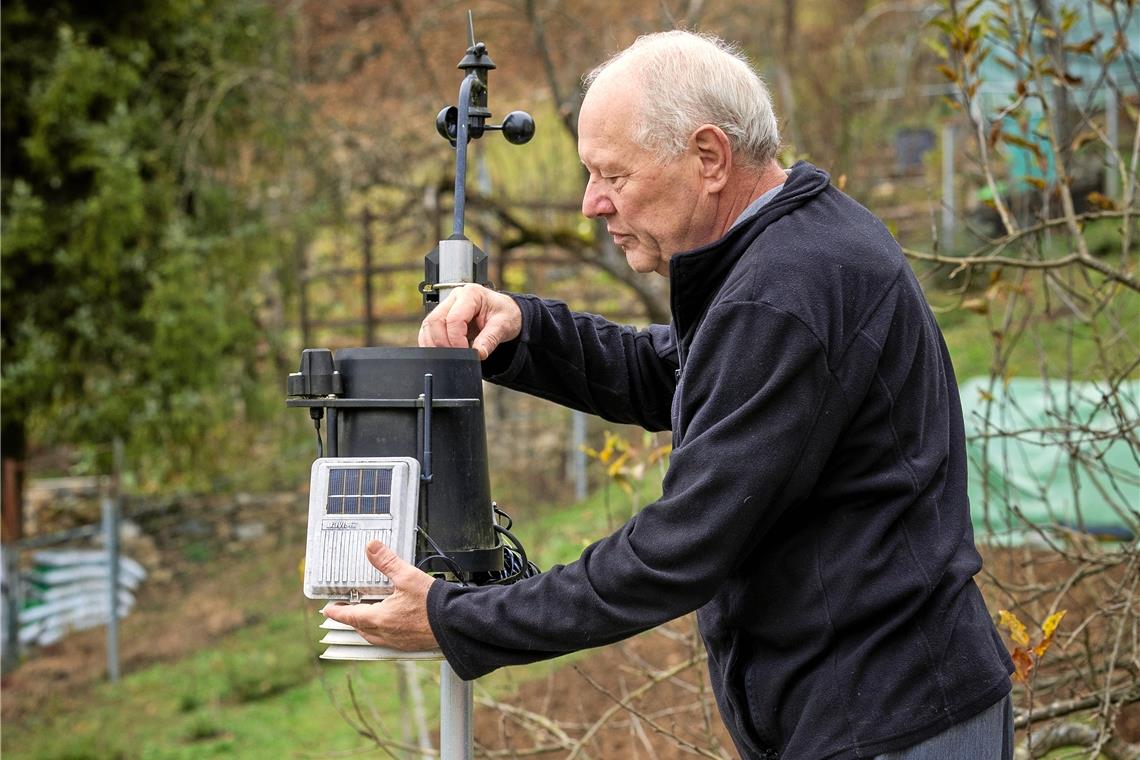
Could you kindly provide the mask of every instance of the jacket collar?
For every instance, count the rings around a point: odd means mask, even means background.
[[[688,344],[693,329],[701,318],[731,270],[751,244],[770,224],[804,204],[827,188],[830,181],[828,173],[803,160],[793,166],[781,192],[760,210],[756,216],[732,228],[721,238],[704,246],[674,255],[669,261],[671,310],[678,339],[684,344]]]

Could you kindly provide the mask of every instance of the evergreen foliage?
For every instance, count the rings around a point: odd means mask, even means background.
[[[63,2],[12,3],[3,13],[2,232],[3,443],[6,456],[20,457],[30,432],[37,442],[78,444],[89,451],[119,435],[127,441],[133,462],[149,464],[151,477],[190,474],[211,464],[220,422],[248,408],[258,379],[254,366],[263,291],[257,280],[273,270],[291,231],[275,224],[284,153],[304,132],[304,119],[282,90],[288,60],[286,26],[263,2],[178,0],[171,2],[118,3],[116,7]]]

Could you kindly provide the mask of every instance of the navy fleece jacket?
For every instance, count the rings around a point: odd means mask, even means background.
[[[488,379],[617,421],[673,431],[674,449],[660,500],[644,508],[617,532],[587,548],[578,561],[508,587],[464,588],[437,580],[429,592],[429,620],[442,649],[459,676],[470,679],[497,668],[613,642],[696,609],[720,711],[742,757],[791,759],[862,758],[912,745],[974,715],[1008,693],[1011,665],[972,577],[981,568],[969,521],[963,425],[952,367],[938,328],[898,244],[868,211],[829,184],[827,173],[803,162],[793,167],[784,188],[759,214],[708,246],[676,255],[670,261],[672,324],[639,331],[532,297],[518,297],[524,324],[520,338],[500,347],[483,365]]]

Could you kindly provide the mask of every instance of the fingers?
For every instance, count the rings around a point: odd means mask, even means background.
[[[354,628],[360,629],[361,624],[358,618],[358,609],[362,605],[353,605],[342,603],[330,603],[320,610],[326,617]]]
[[[410,585],[414,585],[419,580],[418,576],[428,577],[424,573],[402,559],[389,547],[377,540],[372,540],[366,547],[366,555],[371,564],[388,578],[397,589]]]
[[[488,358],[493,351],[498,347],[500,341],[499,337],[495,334],[485,330],[478,335],[472,342],[471,347],[478,352],[480,360],[484,360]]]
[[[419,345],[429,347],[469,347],[468,339],[473,336],[469,346],[477,351],[481,359],[485,359],[504,341],[517,337],[521,331],[522,319],[519,307],[512,298],[477,285],[468,285],[455,290],[424,319],[419,334]]]
[[[421,325],[420,338],[420,346],[437,347],[468,348],[468,327],[473,323],[480,327],[478,318],[483,300],[482,288],[478,286],[467,286],[453,290],[426,318]]]

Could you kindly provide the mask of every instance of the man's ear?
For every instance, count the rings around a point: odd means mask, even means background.
[[[727,136],[719,127],[706,123],[695,130],[690,139],[690,147],[694,152],[700,163],[700,174],[705,183],[705,189],[709,192],[719,192],[726,185],[732,169],[732,150]]]

